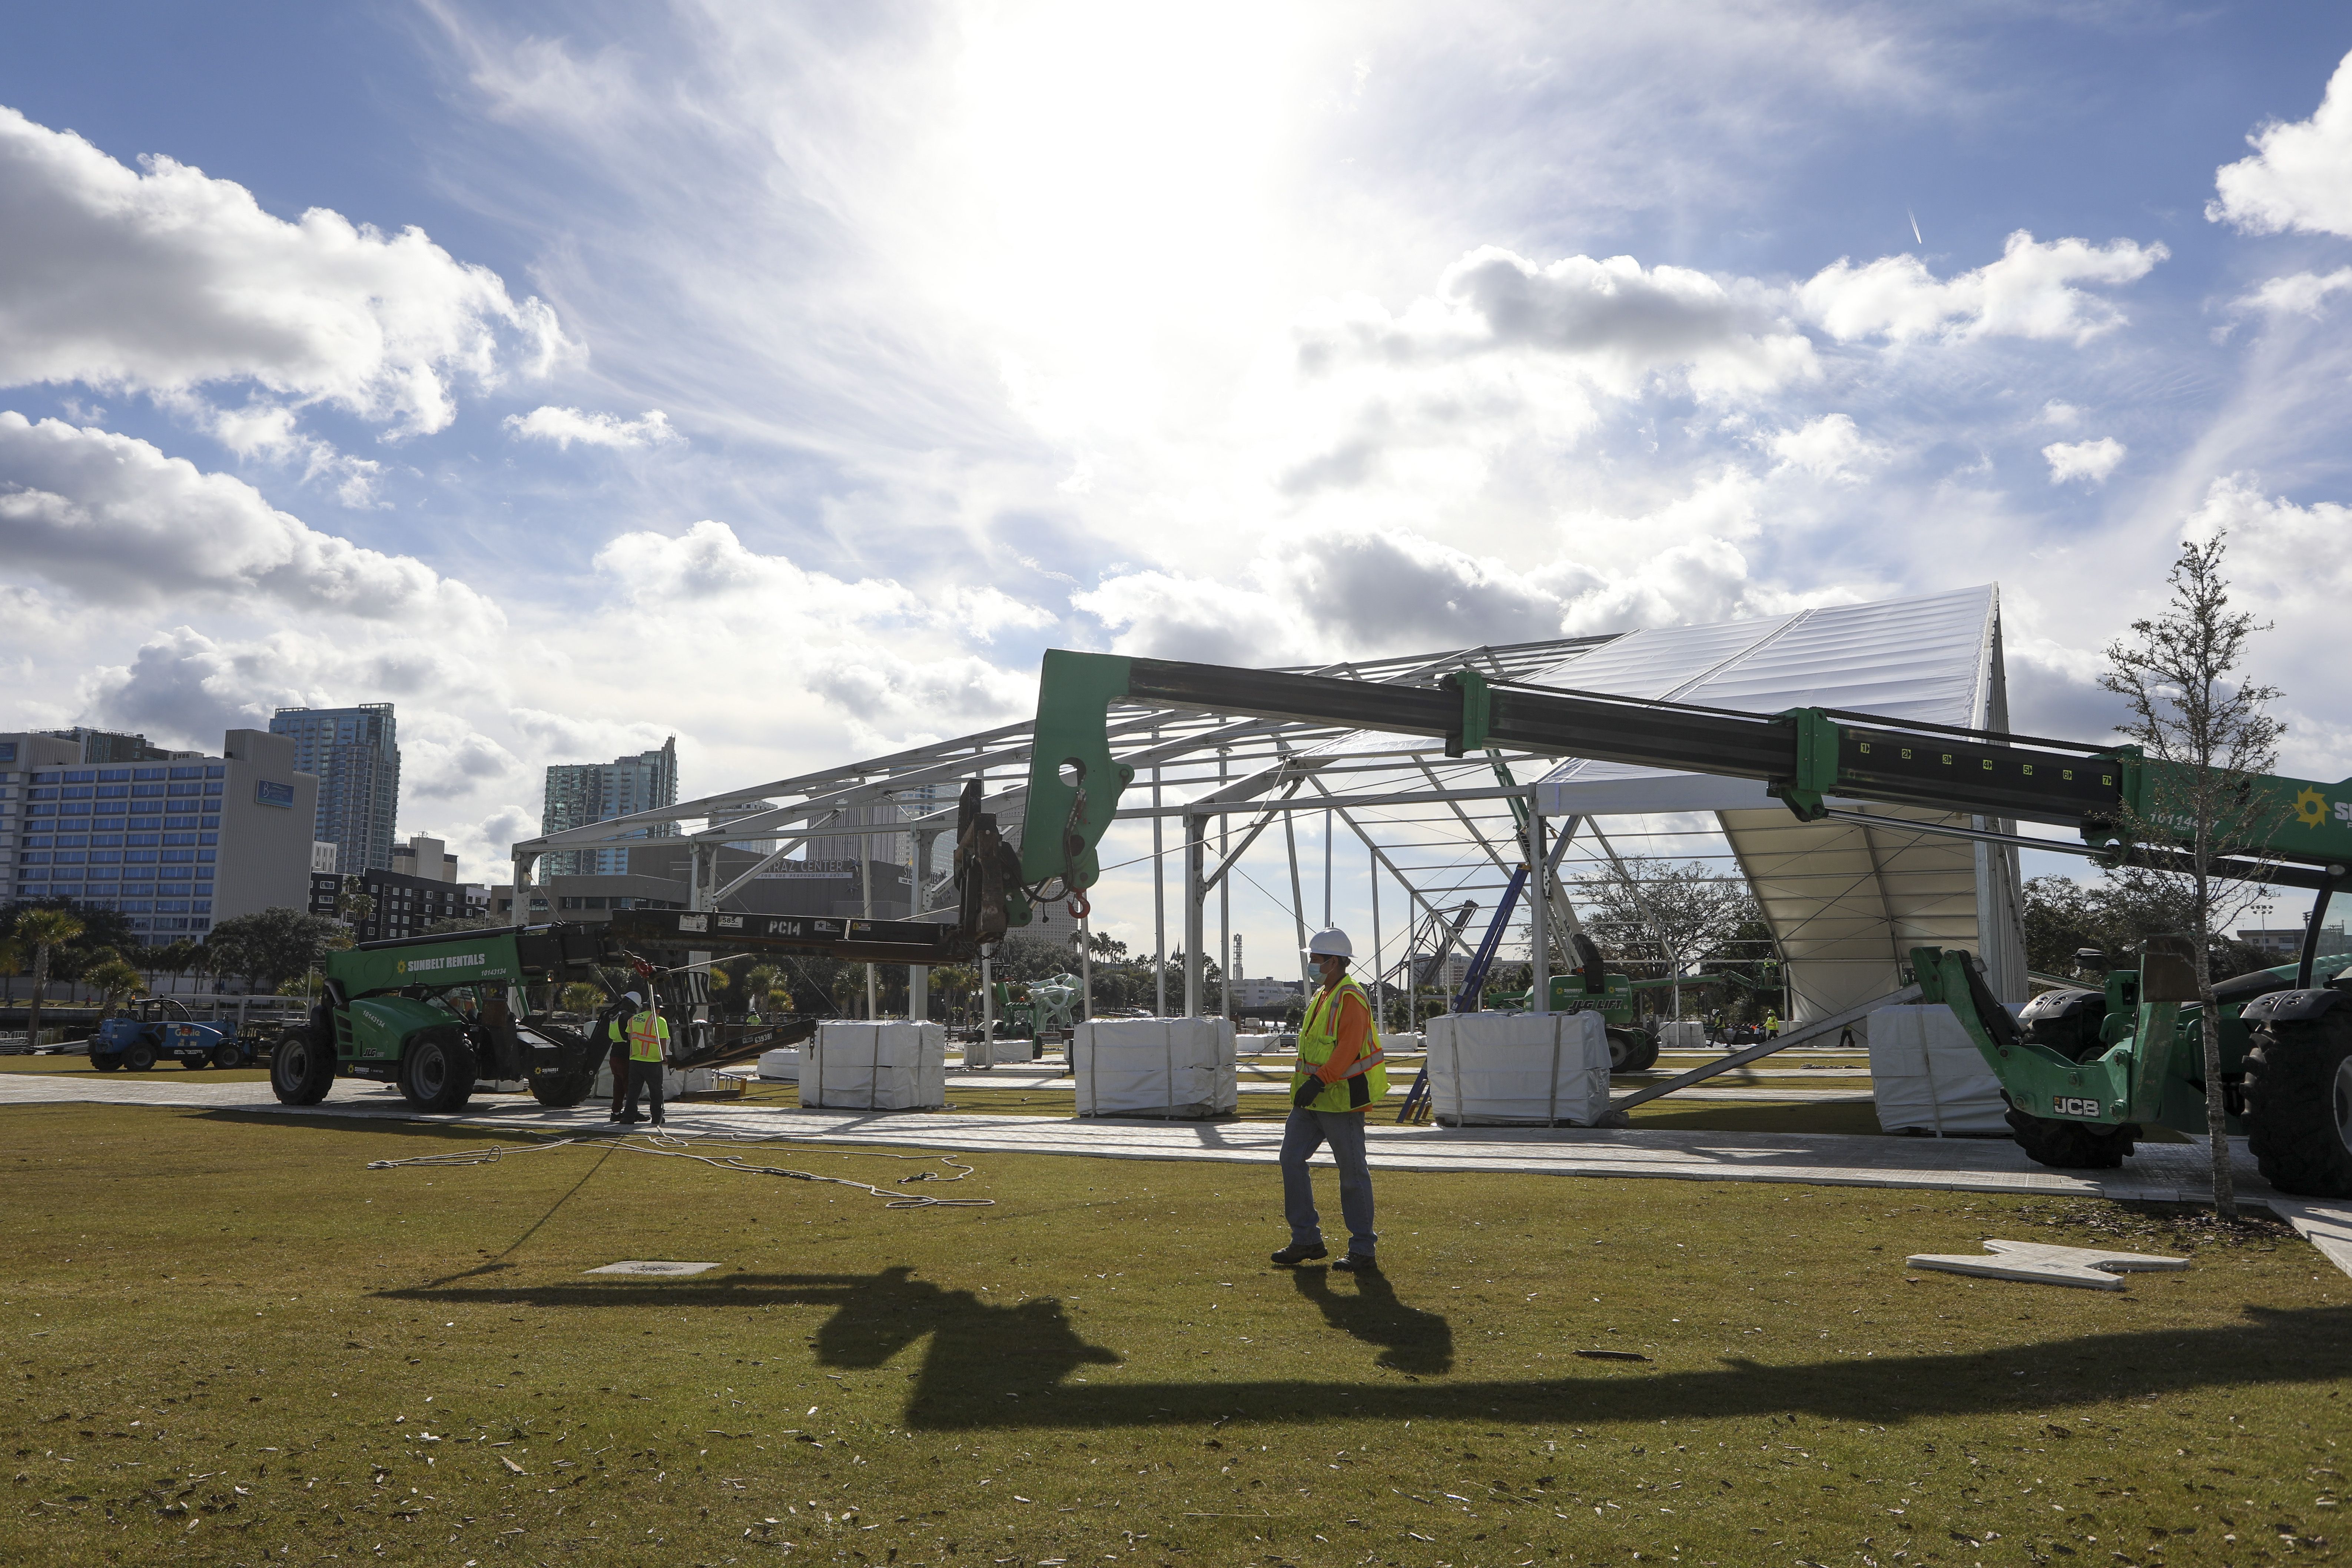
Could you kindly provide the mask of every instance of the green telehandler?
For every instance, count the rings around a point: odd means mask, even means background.
[[[819,1019],[797,1014],[753,1026],[710,1017],[708,964],[740,953],[813,952],[850,960],[942,964],[971,952],[974,941],[959,928],[921,922],[805,918],[700,911],[616,910],[610,921],[491,929],[369,942],[326,955],[323,992],[307,1024],[284,1031],[271,1053],[271,1087],[280,1102],[305,1106],[324,1100],[337,1076],[394,1083],[419,1110],[460,1110],[481,1080],[522,1080],[543,1106],[571,1108],[588,1097],[609,1047],[593,1026],[581,1030],[555,1016],[554,1000],[567,983],[590,982],[615,1001],[625,989],[646,992],[671,1026],[670,1066],[682,1068],[721,1066],[809,1037]]]
[[[1030,902],[1083,894],[1100,874],[1096,849],[1134,772],[1111,753],[1105,713],[1113,701],[1434,738],[1455,758],[1493,747],[1758,780],[1802,820],[1845,819],[2177,871],[2191,866],[2163,824],[2181,820],[2190,771],[2124,746],[2084,744],[1808,707],[1764,714],[1494,681],[1467,668],[1414,685],[1050,649],[1045,654],[1018,867],[991,874],[1009,924],[1025,924]],[[2352,1197],[2352,974],[2315,974],[2321,914],[2352,867],[2352,784],[2264,775],[2244,781],[2242,818],[2273,826],[2206,864],[2207,873],[2313,890],[2315,902],[2298,964],[2227,982],[2222,991],[2223,1086],[2232,1130],[2245,1134],[2266,1178],[2283,1192]],[[2200,1134],[2206,1113],[2187,939],[2151,939],[2137,969],[2109,973],[2104,984],[2041,997],[2016,1021],[1989,993],[1974,954],[1922,947],[1911,959],[1924,994],[1952,1007],[2001,1083],[2021,1146],[2044,1164],[2095,1167],[2117,1163],[2149,1122]],[[1863,808],[1874,801],[1986,820],[2030,821],[2076,828],[2080,843],[2029,838],[1991,828],[1886,817]]]

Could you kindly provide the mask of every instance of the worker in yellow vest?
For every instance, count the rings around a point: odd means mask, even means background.
[[[616,1123],[622,1121],[629,1080],[627,1021],[642,1005],[642,997],[635,990],[627,993],[604,1015],[605,1043],[607,1047],[612,1094],[608,1121]]]
[[[1383,1056],[1370,1005],[1358,983],[1347,973],[1353,953],[1349,935],[1335,928],[1318,933],[1305,951],[1322,979],[1299,1027],[1292,1085],[1293,1101],[1279,1157],[1291,1243],[1271,1256],[1276,1265],[1291,1266],[1327,1257],[1307,1163],[1318,1148],[1328,1145],[1339,1172],[1341,1211],[1349,1234],[1349,1251],[1333,1268],[1351,1271],[1376,1272],[1373,1196],[1365,1146],[1365,1112],[1386,1099],[1387,1088]]]
[[[627,1024],[626,1036],[629,1047],[629,1086],[623,1122],[632,1124],[647,1120],[636,1110],[641,1089],[650,1094],[650,1124],[657,1128],[664,1124],[663,1078],[670,1037],[667,1022],[659,1016],[656,1006],[636,1013]]]

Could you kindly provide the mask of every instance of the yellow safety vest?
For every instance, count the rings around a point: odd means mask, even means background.
[[[1337,1047],[1341,1000],[1351,994],[1365,1007],[1366,1037],[1363,1050],[1344,1079],[1325,1088],[1308,1107],[1318,1111],[1360,1111],[1386,1098],[1387,1089],[1383,1052],[1369,1000],[1353,976],[1343,975],[1338,984],[1319,991],[1310,1004],[1297,1037],[1298,1061],[1290,1085],[1293,1096],[1314,1070],[1328,1060]]]
[[[635,1061],[657,1062],[663,1060],[670,1036],[667,1022],[650,1011],[636,1014],[630,1021],[627,1032],[630,1048],[630,1058]]]

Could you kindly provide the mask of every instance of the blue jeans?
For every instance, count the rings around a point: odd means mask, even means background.
[[[1286,1216],[1294,1244],[1318,1245],[1323,1241],[1307,1162],[1318,1148],[1328,1144],[1339,1173],[1341,1211],[1349,1234],[1349,1252],[1360,1256],[1372,1256],[1376,1244],[1373,1195],[1366,1152],[1364,1112],[1324,1112],[1295,1108],[1288,1116],[1279,1158],[1284,1188]]]

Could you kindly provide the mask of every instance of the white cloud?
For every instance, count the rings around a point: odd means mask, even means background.
[[[566,451],[575,441],[585,446],[628,449],[682,440],[661,410],[650,410],[636,420],[625,420],[609,414],[587,413],[568,406],[542,405],[527,415],[509,416],[504,424],[518,436],[551,442]]]
[[[2137,280],[2170,254],[2165,246],[2118,238],[2100,247],[2073,237],[2042,244],[2021,229],[2011,235],[1999,261],[1940,282],[1913,255],[1885,257],[1857,268],[1843,258],[1801,285],[1798,294],[1804,314],[1842,342],[1879,335],[1897,343],[1934,335],[1951,342],[1994,336],[2070,340],[2079,346],[2127,320],[2111,302],[2084,291],[2082,284],[2116,285]]]
[[[255,488],[231,476],[205,472],[135,437],[0,411],[0,553],[13,569],[34,572],[100,603],[136,603],[201,595],[220,603],[263,595],[283,611],[333,613],[374,619],[429,618],[447,633],[498,625],[502,616],[488,600],[412,557],[385,554],[316,531],[269,505]]]
[[[1702,272],[1667,265],[1646,269],[1630,256],[1599,260],[1580,254],[1542,265],[1491,245],[1468,253],[1445,270],[1433,298],[1424,298],[1393,319],[1375,301],[1355,297],[1321,309],[1299,331],[1299,363],[1311,374],[1351,359],[1423,363],[1511,351],[1558,358],[1576,367],[1592,384],[1619,396],[1634,396],[1657,378],[1679,378],[1702,397],[1765,390],[1818,373],[1810,343],[1780,316],[1767,291],[1745,279],[1724,283]]]
[[[493,271],[457,261],[414,226],[391,236],[317,207],[291,223],[265,212],[245,187],[157,155],[134,172],[74,133],[55,132],[0,107],[0,384],[80,383],[100,387],[165,393],[249,381],[296,403],[330,402],[404,434],[438,431],[453,419],[452,388],[460,378],[494,385],[512,368],[539,371],[567,348],[551,310],[536,298],[516,302]]]
[[[2209,221],[2226,222],[2246,233],[2269,234],[2290,230],[2352,236],[2352,56],[2346,57],[2331,78],[2318,110],[2305,121],[2269,123],[2247,138],[2255,153],[2216,171],[2217,197],[2205,207]]]
[[[2083,410],[2058,398],[2046,401],[2038,416],[2041,422],[2057,428],[2071,428],[2080,421]]]
[[[2305,271],[2272,279],[2254,290],[2232,302],[2238,309],[2263,310],[2274,314],[2296,314],[2315,318],[2323,315],[2329,296],[2352,288],[2352,266],[2324,275]]]
[[[140,645],[128,665],[99,668],[82,686],[81,710],[100,721],[212,750],[228,727],[264,727],[278,706],[332,706],[356,700],[430,699],[436,706],[450,706],[497,683],[484,675],[483,645],[463,646],[428,624],[421,631],[351,622],[329,631],[278,630],[251,638],[207,635],[183,624]]]
[[[1782,468],[1796,468],[1822,479],[1851,483],[1859,479],[1858,467],[1885,458],[1885,451],[1863,438],[1853,417],[1841,412],[1820,416],[1797,428],[1774,434],[1767,444]]]
[[[1738,542],[1759,531],[1759,482],[1734,466],[1640,517],[1583,512],[1560,519],[1553,534],[1565,547],[1552,561],[1529,568],[1464,551],[1405,529],[1333,526],[1298,530],[1267,542],[1226,580],[1161,568],[1123,570],[1072,597],[1073,605],[1110,629],[1115,651],[1243,665],[1297,663],[1458,646],[1531,640],[1595,631],[1776,613],[1797,600],[1757,581]]]
[[[2075,443],[2053,443],[2041,449],[2051,468],[2051,483],[2057,484],[2078,479],[2095,485],[2104,483],[2126,457],[2127,447],[2110,437]]]

